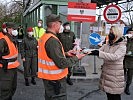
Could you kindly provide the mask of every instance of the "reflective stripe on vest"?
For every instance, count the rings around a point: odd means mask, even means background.
[[[14,44],[13,45],[13,41],[12,43],[9,38],[8,38],[5,34],[3,38],[6,40],[10,53],[9,51],[9,54],[1,57],[6,60],[6,59],[9,60],[7,59],[12,59],[18,57],[18,51]],[[16,61],[12,62],[8,62],[8,67],[6,68],[10,69],[15,68],[19,66],[19,63],[17,59]],[[4,65],[0,64],[0,68],[1,67]]]
[[[38,71],[43,73],[46,74],[58,74],[63,73],[61,72],[65,69],[52,70],[47,70],[42,68],[38,68]]]
[[[44,64],[45,64],[49,66],[55,66],[55,64],[52,60],[52,62],[45,61],[47,60],[38,59],[38,62]]]
[[[52,59],[50,59],[47,55],[46,51],[44,47],[45,47],[45,44],[50,37],[53,37],[59,41],[57,37],[52,34],[48,33],[49,34],[44,34],[40,39],[38,43],[39,46],[38,51],[38,77],[43,79],[52,80],[58,80],[63,78],[67,76],[68,72],[68,68],[62,69],[61,69],[57,66],[55,64]],[[63,55],[65,56],[64,49],[62,48]]]
[[[10,57],[7,57],[5,56],[1,58],[5,59],[10,59],[18,57],[18,54],[16,54]]]

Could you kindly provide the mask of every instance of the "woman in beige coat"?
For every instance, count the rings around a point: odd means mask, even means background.
[[[122,35],[123,35],[120,29],[116,26],[112,26],[110,30],[109,36],[108,34],[109,39],[108,43],[103,45],[99,50],[95,50],[90,54],[95,55],[97,55],[104,60],[104,62],[102,66],[102,71],[100,79],[100,86],[99,84],[100,89],[106,92],[108,100],[121,100],[121,93],[125,92],[124,91],[124,84],[125,86],[124,77],[123,60],[126,53],[126,41]]]

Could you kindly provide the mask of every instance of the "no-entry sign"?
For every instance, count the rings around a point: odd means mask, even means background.
[[[76,2],[68,2],[68,14],[67,18],[69,21],[73,21],[86,22],[95,22],[96,20],[95,21],[96,15],[96,3],[90,3]]]
[[[104,17],[106,21],[110,23],[114,23],[118,21],[121,17],[121,9],[116,5],[112,5],[114,4],[107,6],[104,11],[103,14],[104,12]]]

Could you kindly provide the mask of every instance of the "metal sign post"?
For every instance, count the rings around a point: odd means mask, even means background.
[[[96,71],[96,56],[94,54],[94,70],[93,74],[98,74]],[[94,46],[94,48],[95,48],[95,47]]]
[[[88,36],[90,37],[88,38],[90,43],[93,45],[94,45],[92,49],[98,49],[96,47],[101,41],[101,36],[97,33],[92,33]],[[97,74],[96,69],[96,56],[94,56],[94,70],[93,74]]]
[[[83,24],[84,23],[80,22],[80,41],[82,37],[82,30]],[[79,62],[79,68],[81,65],[81,59]],[[80,46],[81,48],[82,42],[81,40]]]
[[[82,37],[82,35],[83,23],[81,22],[95,22],[96,14],[96,3],[90,3],[86,2],[86,3],[83,2],[84,0],[78,0],[78,2],[68,2],[68,11],[67,20],[69,21],[73,21],[80,22],[80,28],[79,33],[80,31],[79,35],[80,41]],[[79,61],[78,66],[79,67],[74,67],[73,74],[74,76],[74,73],[76,77],[76,75],[81,76],[86,76],[86,72],[84,67],[82,66],[81,65],[81,61]],[[82,43],[83,42],[80,42],[80,47]],[[86,0],[87,1],[89,0]]]

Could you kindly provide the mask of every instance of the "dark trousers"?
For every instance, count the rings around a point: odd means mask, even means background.
[[[126,79],[127,79],[126,84],[129,85],[132,83],[133,71],[133,69],[129,68],[127,70],[126,76],[127,74]]]
[[[37,69],[37,57],[26,57],[24,63],[23,61],[24,71],[24,77],[27,78],[31,76],[32,77],[36,77]]]
[[[16,90],[17,84],[17,69],[16,68],[12,69],[8,69],[7,72],[4,72],[3,69],[0,68],[0,100],[12,100],[12,96],[13,96]]]
[[[121,95],[119,94],[114,94],[106,93],[107,96],[107,100],[121,100]]]
[[[56,94],[55,92],[55,86],[57,85],[54,85],[54,81],[51,82],[50,80],[43,80],[45,91],[45,100],[67,100],[66,87],[66,79],[64,78],[60,80],[58,80],[58,81],[60,85],[58,85],[60,86],[56,88],[57,90],[58,88],[60,92],[58,93],[60,94]]]
[[[68,73],[67,77],[69,80],[72,74],[72,67],[68,67]]]

